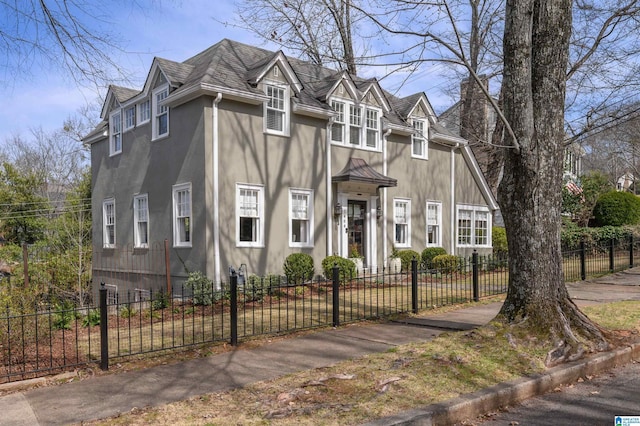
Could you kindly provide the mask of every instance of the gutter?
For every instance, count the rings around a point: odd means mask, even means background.
[[[455,144],[457,145],[451,147],[450,178],[450,189],[451,193],[450,208],[450,247],[449,254],[455,254],[456,238],[456,233],[455,231],[457,227],[455,220],[455,201],[456,203],[455,194],[455,150],[459,148],[459,144]]]

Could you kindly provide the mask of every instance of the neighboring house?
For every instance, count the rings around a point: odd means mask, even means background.
[[[563,176],[564,182],[577,182],[582,174],[582,161],[587,151],[579,144],[575,142],[573,142],[566,146],[564,151]]]
[[[463,101],[458,101],[439,116],[439,122],[448,130],[457,135],[462,135],[463,127],[474,141],[470,145],[485,177],[490,181],[495,180],[496,185],[494,190],[497,190],[497,184],[501,179],[501,170],[495,170],[495,166],[492,162],[494,151],[486,142],[491,142],[498,115],[478,86],[476,84],[471,106],[474,110],[470,116],[472,123],[462,123]],[[563,179],[565,184],[571,183],[577,184],[582,173],[582,160],[586,153],[585,149],[578,143],[572,142],[564,148]],[[467,89],[468,80],[462,80],[460,88],[461,99]],[[480,76],[486,90],[489,90],[488,80],[484,76]]]
[[[617,179],[616,190],[618,191],[635,192],[635,176],[631,173],[628,172],[621,176]]]
[[[171,246],[171,275],[178,282],[186,277],[185,267],[204,272],[217,283],[226,281],[229,267],[244,264],[249,274],[282,273],[283,262],[289,254],[302,251],[314,257],[317,272],[326,255],[336,254],[347,257],[353,247],[364,257],[365,266],[372,269],[384,267],[393,248],[421,251],[427,246],[443,246],[450,254],[469,255],[476,249],[483,254],[491,251],[492,212],[498,207],[466,142],[440,126],[426,96],[422,92],[400,99],[386,92],[375,79],[364,79],[285,56],[282,52],[273,52],[225,39],[182,63],[156,57],[141,91],[110,86],[102,112],[103,123],[83,140],[91,147],[94,249],[104,254],[132,244],[141,253],[149,247],[149,242],[167,239]],[[94,262],[94,284],[116,266]]]

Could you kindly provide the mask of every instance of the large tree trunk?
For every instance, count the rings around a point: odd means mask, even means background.
[[[580,353],[584,342],[592,349],[604,349],[608,344],[600,328],[589,320],[570,299],[563,277],[560,241],[561,223],[561,194],[563,147],[563,122],[566,72],[571,24],[571,0],[507,0],[504,42],[504,70],[503,89],[504,113],[515,134],[516,141],[506,136],[506,142],[515,147],[506,151],[504,175],[498,191],[500,204],[505,221],[510,257],[508,295],[499,315],[509,322],[549,332],[551,337],[564,344],[565,350],[557,352],[556,362],[571,353]]]

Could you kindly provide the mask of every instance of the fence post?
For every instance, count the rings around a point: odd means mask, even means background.
[[[166,283],[167,289],[167,293],[170,297],[173,293],[172,294],[171,276],[170,259],[169,244],[168,239],[165,239],[164,242],[165,265]]]
[[[581,280],[584,281],[586,280],[586,248],[584,240],[580,240],[580,268]]]
[[[24,288],[28,288],[29,286],[29,278],[28,257],[28,248],[27,243],[23,242],[22,246],[23,268],[24,284]]]
[[[101,356],[100,367],[102,371],[107,371],[109,367],[109,355],[108,334],[107,311],[108,313],[107,304],[107,290],[104,282],[101,282],[99,291],[100,309],[100,338]]]
[[[633,268],[634,264],[634,239],[633,234],[630,234],[629,239],[629,268]]]
[[[334,264],[332,271],[332,299],[333,311],[333,327],[337,327],[340,325],[339,312],[339,287],[340,283],[339,278],[339,274],[340,272],[336,262]]]
[[[474,249],[472,256],[472,267],[473,299],[476,303],[480,300],[479,291],[479,277],[478,272],[479,268],[478,261],[478,252]]]
[[[417,259],[413,258],[411,262],[411,284],[412,306],[412,310],[414,314],[418,314],[418,276]]]
[[[614,247],[615,241],[613,238],[610,240],[609,251],[609,268],[610,272],[614,273]]]
[[[237,346],[238,342],[238,300],[237,302],[238,290],[237,275],[235,271],[232,271],[230,277],[230,318],[231,338],[230,342],[232,346]]]

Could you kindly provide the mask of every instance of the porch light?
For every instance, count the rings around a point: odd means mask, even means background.
[[[340,203],[339,202],[335,204],[333,211],[333,213],[335,217],[339,217],[341,215],[342,211],[342,207]]]
[[[380,205],[378,205],[376,209],[376,218],[377,220],[381,219],[383,213]]]

